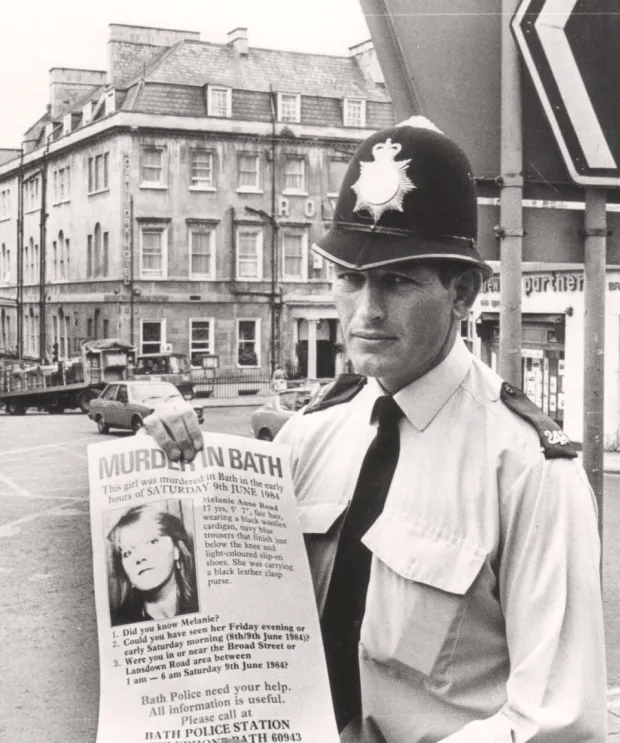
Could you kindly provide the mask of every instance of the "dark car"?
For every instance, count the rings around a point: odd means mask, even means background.
[[[291,389],[274,394],[259,408],[252,413],[251,420],[252,433],[256,438],[271,441],[289,418],[302,408],[306,406],[320,388],[318,384],[316,386]]]
[[[158,405],[166,401],[183,398],[176,386],[168,382],[138,381],[120,381],[108,384],[102,391],[100,396],[91,400],[88,414],[90,418],[96,422],[99,432],[103,434],[108,433],[110,428],[118,428],[131,430],[135,432],[143,426],[143,419],[155,410]],[[201,424],[204,420],[202,406],[194,405],[194,409]]]

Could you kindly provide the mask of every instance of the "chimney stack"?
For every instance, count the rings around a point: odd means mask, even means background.
[[[383,75],[375,49],[371,40],[367,40],[356,45],[349,47],[349,54],[356,59],[363,73],[367,80],[374,84],[385,84],[385,79]]]
[[[228,45],[233,47],[236,52],[241,56],[248,56],[248,29],[243,27],[238,27],[228,33]]]
[[[200,41],[200,33],[196,32],[117,24],[109,24],[110,34],[108,44],[108,83],[114,87],[124,87],[135,77],[139,75],[154,57],[165,47],[170,47],[181,41],[187,40]]]
[[[49,108],[51,117],[54,121],[75,102],[89,91],[105,84],[106,80],[106,71],[101,71],[54,67],[50,69],[50,103]]]

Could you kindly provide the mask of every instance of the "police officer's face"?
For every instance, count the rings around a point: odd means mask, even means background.
[[[333,288],[335,302],[343,329],[349,355],[357,372],[379,379],[388,392],[393,393],[423,375],[441,361],[449,351],[454,337],[457,317],[454,281],[445,287],[432,267],[411,263],[360,271],[350,270],[337,266]]]

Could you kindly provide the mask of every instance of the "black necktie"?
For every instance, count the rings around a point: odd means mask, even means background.
[[[383,396],[376,400],[371,420],[378,420],[377,432],[365,455],[352,499],[343,523],[321,623],[332,696],[339,732],[361,712],[361,696],[358,655],[358,646],[370,572],[371,552],[362,544],[361,539],[382,512],[399,456],[399,438],[398,423],[403,413],[391,396]]]

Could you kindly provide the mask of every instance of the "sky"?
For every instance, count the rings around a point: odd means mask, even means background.
[[[64,67],[103,70],[107,69],[107,44],[111,22],[200,32],[202,41],[226,43],[227,32],[239,26],[248,27],[249,46],[340,55],[348,55],[348,47],[371,38],[358,0],[194,0],[67,0],[15,0],[3,8],[0,50],[0,147],[19,147],[24,133],[44,112],[49,99],[49,70],[53,67]]]

